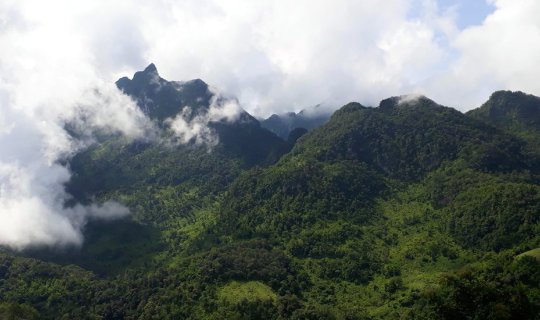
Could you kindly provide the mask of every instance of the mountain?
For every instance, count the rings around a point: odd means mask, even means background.
[[[247,114],[246,120],[210,122],[220,142],[212,148],[193,142],[181,145],[131,141],[115,136],[74,157],[70,164],[74,175],[68,187],[77,199],[97,201],[118,200],[133,211],[129,220],[107,224],[92,222],[86,230],[88,243],[76,253],[59,252],[35,254],[30,258],[11,253],[0,253],[0,314],[39,318],[170,319],[537,319],[540,312],[540,156],[534,142],[539,138],[532,125],[540,119],[533,111],[522,119],[514,115],[533,97],[495,104],[497,92],[480,108],[465,114],[424,97],[399,96],[383,100],[376,109],[352,102],[337,110],[325,124],[311,130],[293,130],[289,144],[263,128]],[[188,88],[178,93],[160,93],[148,75],[146,83],[130,94],[161,127],[161,138],[168,138],[167,118],[178,116],[181,108],[167,100],[181,101]],[[210,92],[208,103],[193,107],[200,116],[205,114],[215,100]],[[485,111],[497,105],[497,122]],[[252,156],[251,148],[259,148],[259,156]],[[509,125],[506,116],[516,120],[517,125]],[[250,137],[257,134],[266,138],[255,141]],[[229,139],[226,132],[235,132],[235,139]],[[160,80],[163,86],[175,86],[169,82]],[[158,74],[151,66],[149,73]]]
[[[540,134],[540,97],[524,93],[519,91],[515,92],[509,91],[497,91],[491,95],[488,101],[479,108],[468,112],[468,115],[501,129],[508,131],[521,137],[527,139],[534,141],[537,147],[540,147],[540,140],[537,139]]]
[[[370,164],[378,171],[400,180],[414,180],[437,168],[445,162],[462,158],[482,170],[497,171],[512,170],[512,168],[528,166],[522,154],[523,142],[465,115],[454,109],[442,106],[423,96],[412,101],[404,101],[404,97],[393,97],[382,101],[378,108],[368,108],[356,103],[348,104],[334,114],[329,122],[319,130],[315,130],[303,139],[301,143],[291,152],[294,154],[299,152],[308,153],[319,160],[347,159],[360,161]]]
[[[441,106],[424,96],[410,101],[407,97],[395,97],[381,101],[379,108],[368,108],[353,102],[338,110],[326,124],[308,133],[275,166],[253,170],[239,177],[231,186],[223,202],[213,234],[223,241],[242,242],[263,238],[289,254],[299,273],[306,271],[309,282],[301,291],[314,308],[331,305],[332,313],[325,308],[314,311],[320,317],[345,319],[352,314],[359,318],[416,319],[490,318],[500,316],[499,306],[512,317],[531,319],[538,309],[540,301],[535,298],[538,273],[525,264],[538,265],[533,261],[514,261],[516,254],[538,247],[540,239],[537,234],[540,227],[540,187],[538,183],[538,162],[528,162],[523,141],[453,109]],[[496,292],[491,289],[507,274],[511,279]],[[525,269],[536,280],[523,282],[518,274]],[[292,282],[286,287],[277,287],[278,292],[303,285]],[[498,258],[484,258],[488,252]],[[244,280],[264,280],[255,276]],[[440,276],[446,279],[437,284]],[[510,299],[524,299],[514,303]]]
[[[135,73],[132,80],[125,77],[117,81],[117,87],[135,100],[140,108],[163,128],[157,141],[144,142],[140,141],[127,141],[122,138],[113,138],[93,146],[86,151],[75,156],[70,164],[75,176],[69,186],[72,193],[80,197],[85,192],[87,197],[95,193],[126,188],[138,183],[169,184],[195,180],[211,184],[215,187],[221,186],[235,174],[230,172],[256,165],[267,165],[273,163],[290,148],[286,142],[260,126],[259,122],[247,112],[240,109],[236,118],[232,121],[221,119],[204,119],[210,108],[219,108],[226,100],[210,90],[207,84],[198,79],[185,82],[168,81],[160,77],[155,66],[151,64],[143,71]],[[192,122],[209,129],[205,134],[218,141],[217,145],[211,146],[193,140],[171,146],[168,138],[173,133],[166,126],[167,121],[177,116],[181,116],[188,125]],[[186,107],[192,108],[192,112],[186,113],[181,111]],[[179,165],[183,170],[176,170]]]
[[[193,111],[187,116],[190,121],[197,116],[206,113],[213,104],[219,105],[221,103],[225,102],[226,98],[213,91],[202,79],[195,79],[187,81],[168,81],[160,77],[158,72],[156,66],[152,63],[143,70],[135,73],[132,79],[124,77],[115,82],[117,87],[136,101],[141,110],[152,119],[162,122],[168,118],[172,118],[179,114],[185,107],[189,107]],[[240,109],[237,124],[241,123],[244,124],[249,123],[254,126],[260,126],[257,120],[244,110]]]
[[[432,173],[455,166],[481,173],[497,175],[510,173],[516,170],[539,172],[539,162],[529,162],[524,153],[523,142],[452,109],[439,105],[425,97],[402,103],[403,97],[394,97],[382,101],[378,108],[369,108],[356,103],[350,103],[336,112],[327,124],[305,135],[295,146],[291,152],[280,160],[276,165],[240,176],[231,186],[225,208],[222,212],[225,216],[219,225],[229,237],[237,233],[239,238],[257,235],[266,237],[270,234],[284,235],[291,230],[293,238],[299,231],[296,226],[304,227],[309,224],[340,217],[350,222],[357,220],[363,222],[374,214],[374,200],[391,190],[393,185],[423,181]]]
[[[139,106],[149,117],[160,120],[175,116],[181,111],[184,106],[189,106],[195,110],[209,108],[213,95],[206,83],[200,79],[196,79],[184,82],[174,81],[168,81],[160,77],[155,64],[151,64],[143,70],[135,73],[132,79],[125,77],[119,79],[116,83],[117,87],[136,101]]]
[[[256,119],[242,109],[234,120],[207,120],[205,116],[211,108],[219,108],[225,98],[215,96],[201,80],[188,81],[181,84],[160,78],[154,65],[150,65],[143,71],[135,73],[133,80],[122,78],[117,83],[120,89],[129,94],[158,126],[159,133],[153,140],[145,141],[132,140],[119,136],[109,136],[69,160],[72,177],[66,187],[69,193],[79,202],[102,201],[109,199],[120,199],[131,208],[133,221],[108,223],[89,223],[86,232],[86,242],[83,249],[60,253],[41,250],[30,250],[26,255],[64,263],[76,263],[101,274],[112,273],[126,265],[138,264],[161,247],[159,234],[172,224],[179,225],[187,224],[193,217],[195,208],[205,208],[212,205],[229,184],[244,170],[254,166],[266,166],[272,164],[290,149],[290,144],[260,126]],[[178,143],[170,139],[174,136],[166,121],[179,115],[187,122],[208,128],[206,134],[212,137],[213,144],[190,141]],[[183,114],[181,110],[195,101],[194,113]],[[115,262],[101,260],[98,256],[116,256]],[[117,256],[120,251],[129,258]]]
[[[273,132],[284,139],[288,139],[290,133],[297,128],[303,128],[309,130],[319,127],[327,121],[330,117],[330,113],[318,109],[321,107],[317,106],[311,109],[305,109],[297,113],[293,112],[278,115],[274,114],[261,122],[261,126]]]
[[[131,208],[133,223],[89,224],[88,231],[94,241],[85,243],[84,251],[111,255],[111,250],[131,252],[131,259],[117,259],[118,266],[108,266],[109,272],[120,267],[146,258],[149,252],[161,247],[159,232],[168,232],[171,225],[188,225],[197,214],[194,209],[201,210],[213,206],[227,186],[243,171],[254,166],[269,166],[290,149],[290,144],[260,126],[259,121],[240,108],[238,117],[231,121],[218,119],[205,121],[205,116],[211,108],[219,108],[224,98],[215,96],[201,80],[188,81],[181,84],[160,78],[154,65],[150,65],[144,71],[135,73],[133,80],[122,78],[117,83],[120,89],[125,90],[151,118],[158,123],[160,132],[156,139],[148,141],[134,141],[115,136],[94,145],[72,158],[69,164],[73,175],[66,188],[80,202],[111,199],[121,200]],[[206,126],[217,144],[199,143],[192,141],[177,143],[170,139],[173,134],[167,126],[167,118],[182,116],[187,123],[194,122],[201,126]],[[99,261],[74,252],[73,261],[99,272],[108,270]],[[149,240],[146,244],[129,235],[133,231]],[[67,261],[62,256],[55,253],[46,253],[55,261]],[[186,105],[193,108],[194,112],[186,114],[181,111]],[[122,236],[110,238],[106,235],[111,232]],[[44,257],[39,252],[30,255]],[[129,245],[124,244],[129,239]]]
[[[522,127],[525,129],[531,129],[540,130],[540,97],[528,94],[518,91],[514,92],[510,91],[497,91],[491,95],[488,101],[484,103],[481,107],[468,112],[468,115],[485,121],[496,126],[511,129],[517,127]]]

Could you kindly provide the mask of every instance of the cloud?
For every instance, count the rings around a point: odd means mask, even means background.
[[[82,241],[81,229],[89,218],[111,219],[127,215],[130,211],[121,205],[111,201],[98,205],[94,204],[89,206],[78,205],[66,208],[63,204],[68,197],[63,189],[62,184],[68,181],[70,174],[66,168],[57,164],[50,165],[39,161],[32,161],[24,166],[13,163],[0,162],[0,234],[0,244],[16,249],[21,249],[33,245],[80,245]]]
[[[69,157],[86,145],[83,141],[76,140],[67,134],[63,127],[66,121],[80,121],[82,114],[91,128],[107,132],[118,132],[135,138],[142,135],[146,124],[145,118],[134,111],[134,103],[118,92],[105,94],[101,91],[81,95],[82,99],[65,105],[61,112],[56,114],[48,110],[46,100],[42,108],[35,107],[32,111],[15,103],[10,104],[12,108],[2,108],[2,129],[0,133],[0,244],[16,249],[22,249],[31,245],[80,245],[82,241],[81,231],[89,218],[114,218],[124,216],[128,213],[127,209],[118,204],[111,202],[98,205],[66,207],[65,202],[71,197],[64,191],[64,185],[70,178],[70,171],[57,161]],[[14,92],[0,91],[4,96]]]
[[[58,2],[52,2],[50,8],[40,3],[6,1],[0,4],[0,45],[3,49],[0,53],[0,245],[18,249],[36,245],[80,245],[83,240],[82,231],[87,220],[92,218],[107,219],[125,216],[129,211],[118,203],[110,202],[85,206],[79,204],[69,207],[65,205],[70,196],[64,191],[64,185],[70,178],[70,170],[58,161],[68,158],[89,142],[72,138],[64,129],[67,122],[85,129],[85,138],[91,138],[93,131],[122,134],[135,139],[147,136],[147,132],[152,130],[152,125],[132,101],[101,76],[92,43],[75,32],[73,16],[46,16],[58,8]]]
[[[475,5],[480,15],[473,19],[471,13],[467,11],[467,24],[462,23],[459,14],[465,14],[447,1],[424,0],[358,1],[344,0],[286,1],[266,0],[248,3],[232,0],[216,1],[208,0],[196,5],[188,1],[181,4],[167,2],[161,3],[166,12],[150,14],[143,17],[141,34],[148,39],[147,57],[158,64],[167,78],[180,79],[201,77],[211,84],[236,95],[248,111],[260,116],[300,109],[322,103],[338,107],[349,101],[357,101],[369,105],[377,105],[382,98],[414,92],[422,94],[463,111],[479,106],[493,91],[501,89],[519,89],[540,95],[540,89],[534,80],[539,70],[538,52],[540,32],[534,13],[538,11],[539,2],[531,0],[509,1],[492,1],[495,7],[488,3]],[[494,10],[489,16],[483,16],[490,10]]]
[[[408,95],[403,95],[398,97],[398,105],[405,105],[416,102],[425,96],[422,95],[420,94],[406,94]]]
[[[139,138],[148,136],[145,132],[153,132],[151,124],[129,98],[113,88],[106,87],[99,90],[92,90],[82,93],[79,99],[73,101],[62,108],[63,112],[56,114],[48,113],[47,103],[31,112],[22,108],[3,108],[2,129],[0,136],[0,244],[15,249],[22,249],[31,245],[80,245],[82,241],[82,230],[87,220],[92,218],[107,219],[122,217],[129,213],[128,209],[115,202],[109,202],[87,206],[77,205],[66,208],[65,203],[71,197],[64,191],[64,185],[70,178],[70,171],[57,161],[69,157],[89,143],[89,141],[74,140],[62,127],[66,122],[77,123],[87,131],[85,138],[92,138],[91,129],[107,133],[121,133],[128,137]]]
[[[459,56],[457,60],[451,67],[448,78],[443,81],[434,81],[433,86],[438,85],[441,89],[445,88],[445,84],[450,84],[447,90],[461,96],[450,104],[455,106],[461,103],[461,109],[469,109],[476,106],[492,92],[499,89],[520,90],[533,94],[540,95],[540,84],[537,80],[537,76],[540,71],[540,21],[536,15],[540,10],[540,2],[532,0],[522,0],[516,1],[498,0],[493,2],[496,6],[496,10],[490,15],[485,20],[481,25],[467,28],[454,38],[453,45],[459,52]],[[448,97],[444,100],[450,101]]]
[[[519,89],[540,95],[540,90],[533,80],[538,70],[538,23],[534,16],[539,4],[533,0],[476,2],[471,8],[477,8],[479,17],[457,8],[465,3],[430,0],[355,1],[351,0],[302,0],[296,1],[264,0],[248,3],[238,0],[224,0],[180,1],[158,0],[151,2],[140,0],[107,2],[100,0],[89,2],[58,0],[43,2],[32,0],[6,2],[0,10],[5,17],[0,32],[13,34],[13,30],[23,30],[23,37],[16,35],[20,42],[27,38],[41,57],[55,56],[62,62],[85,57],[95,75],[112,82],[118,77],[131,74],[151,61],[156,63],[166,78],[181,80],[201,78],[224,91],[237,96],[243,107],[258,116],[297,110],[322,103],[336,107],[353,100],[373,106],[385,97],[417,92],[432,97],[441,103],[465,110],[478,106],[492,91],[500,89]],[[492,8],[488,2],[495,5],[495,11],[484,20],[482,16]],[[13,46],[12,54],[20,57],[21,46]],[[465,13],[470,24],[459,23]],[[65,69],[52,64],[57,74]]]
[[[93,142],[92,137],[97,131],[101,134],[121,134],[129,138],[150,141],[157,139],[158,131],[155,125],[142,111],[131,98],[123,94],[112,84],[104,84],[93,87],[83,92],[79,98],[75,100],[73,105],[70,106],[70,113],[62,116],[63,122],[68,123],[70,127],[76,131],[79,136],[79,143],[83,143],[80,147]]]
[[[209,88],[213,95],[208,110],[204,112],[197,112],[193,110],[191,106],[185,106],[180,113],[173,118],[166,119],[165,122],[173,132],[173,143],[187,144],[188,143],[194,143],[198,145],[204,145],[211,149],[219,143],[219,138],[217,134],[211,126],[212,123],[223,122],[233,122],[238,120],[243,110],[239,105],[236,99],[226,97],[216,89]]]
[[[408,14],[412,2],[405,0],[377,1],[373,0],[359,1],[340,0],[334,1],[311,1],[303,0],[291,2],[265,0],[248,3],[230,0],[226,1],[203,1],[204,5],[194,6],[189,2],[180,5],[165,3],[166,13],[159,23],[144,22],[153,18],[148,14],[141,23],[151,27],[142,34],[147,34],[149,43],[148,58],[158,64],[166,77],[176,79],[201,77],[211,84],[236,95],[248,111],[262,116],[325,103],[337,106],[354,99],[375,105],[381,98],[404,91],[409,92],[416,82],[425,78],[445,57],[445,52],[437,38],[442,31],[442,17],[435,17],[433,13],[427,18],[409,19]]]

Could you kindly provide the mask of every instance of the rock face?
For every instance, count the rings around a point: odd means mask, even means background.
[[[175,117],[180,114],[187,123],[204,118],[205,123],[201,124],[208,127],[215,133],[221,148],[229,154],[241,157],[250,164],[272,163],[290,148],[285,141],[266,129],[262,128],[258,120],[238,106],[234,119],[214,119],[208,116],[208,112],[214,111],[221,108],[227,103],[239,104],[234,98],[225,98],[213,90],[201,78],[188,81],[169,81],[160,77],[155,64],[150,64],[146,69],[135,73],[132,79],[125,77],[118,80],[116,84],[124,93],[132,97],[145,114],[163,126],[164,121]],[[181,112],[187,107],[190,112]]]
[[[125,77],[119,79],[116,83],[117,87],[125,93],[135,99],[142,110],[151,118],[161,120],[174,116],[180,112],[184,106],[190,106],[193,110],[205,109],[209,106],[214,95],[209,89],[208,85],[200,79],[196,79],[184,82],[174,81],[168,81],[160,77],[157,69],[154,64],[150,64],[146,69],[135,73],[132,79]]]

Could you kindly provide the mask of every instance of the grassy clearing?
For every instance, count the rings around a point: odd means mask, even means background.
[[[232,281],[224,286],[218,290],[218,296],[219,300],[235,304],[245,300],[252,302],[255,301],[276,301],[277,296],[270,287],[258,281],[240,282],[236,281]]]
[[[517,258],[520,258],[524,256],[530,256],[534,257],[538,260],[540,260],[540,248],[536,248],[526,252],[522,253],[517,256]]]

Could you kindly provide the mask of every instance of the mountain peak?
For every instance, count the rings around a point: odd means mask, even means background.
[[[201,94],[204,92],[208,91],[209,87],[207,83],[202,80],[198,78],[197,79],[193,79],[188,81],[183,82],[181,85],[183,87],[188,87],[192,89],[190,90],[195,90],[201,92]]]
[[[499,90],[494,92],[493,92],[490,97],[491,98],[503,97],[508,96],[532,96],[520,91],[503,90]]]
[[[204,81],[198,78],[187,81],[169,81],[159,76],[155,65],[151,62],[143,71],[139,71],[134,74],[133,78],[123,77],[116,82],[117,87],[135,100],[142,111],[151,118],[160,121],[175,117],[186,107],[190,108],[192,112],[187,116],[190,120],[199,114],[208,112],[210,106],[213,102],[213,98],[216,98],[215,102],[219,104],[228,99],[215,93]],[[249,123],[259,125],[255,118],[254,118],[242,109],[240,117],[244,124]]]
[[[166,81],[160,77],[157,70],[156,66],[152,63],[151,63],[142,71],[137,71],[134,75],[132,79],[132,81],[139,84],[140,85],[146,85],[150,84],[152,85],[156,85],[160,82]]]
[[[143,112],[151,117],[161,121],[178,114],[184,106],[188,106],[194,109],[204,109],[208,107],[214,94],[208,90],[208,86],[202,80],[198,79],[187,81],[168,81],[160,77],[155,64],[151,63],[142,71],[136,72],[131,80],[126,77],[119,79],[116,83],[119,89],[130,96],[135,100]]]
[[[143,72],[146,73],[153,73],[158,74],[157,68],[156,67],[154,63],[150,63],[144,70]]]
[[[531,128],[540,129],[540,97],[529,94],[519,91],[507,91],[501,90],[493,93],[488,100],[481,107],[467,112],[471,116],[480,119],[493,125],[509,129],[511,127],[515,129],[521,127],[522,129]]]
[[[383,109],[391,109],[406,106],[422,105],[431,106],[437,104],[432,100],[423,95],[417,94],[410,94],[406,95],[395,96],[385,99],[380,102],[379,108]]]
[[[489,99],[481,108],[490,109],[491,112],[507,112],[516,111],[527,112],[531,112],[540,108],[540,97],[529,94],[519,91],[508,91],[500,90],[502,91],[497,91],[492,94]]]

